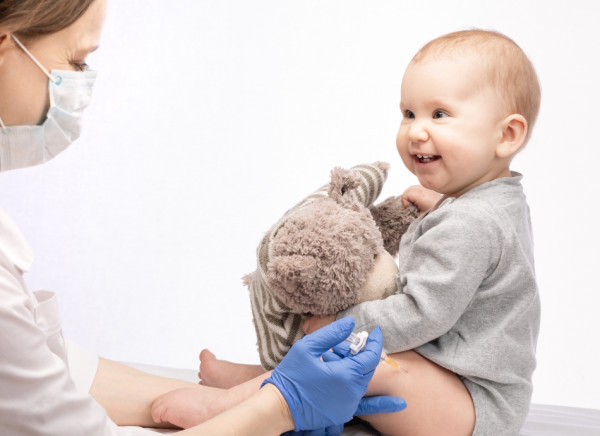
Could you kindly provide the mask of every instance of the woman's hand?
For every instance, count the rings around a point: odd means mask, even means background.
[[[405,190],[402,195],[402,199],[404,207],[408,207],[412,203],[418,208],[419,214],[423,214],[433,208],[441,198],[441,194],[431,190],[427,189],[420,185],[414,185]]]
[[[369,336],[365,350],[353,356],[341,356],[331,361],[325,361],[320,358],[332,348],[343,342],[353,330],[355,324],[353,318],[347,317],[339,320],[303,338],[294,344],[283,360],[273,371],[270,377],[263,382],[263,386],[269,383],[275,385],[284,397],[293,418],[296,431],[333,427],[329,430],[337,430],[338,426],[351,419],[357,410],[378,413],[396,412],[404,409],[406,405],[403,399],[387,396],[363,398],[368,385],[379,362],[383,346],[383,337],[380,328],[374,329]]]

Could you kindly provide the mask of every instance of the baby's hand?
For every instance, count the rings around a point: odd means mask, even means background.
[[[402,199],[404,207],[408,207],[412,202],[418,209],[420,214],[422,214],[434,207],[441,197],[441,194],[431,190],[427,189],[420,185],[414,185],[405,190],[402,195]]]
[[[309,334],[335,321],[336,319],[336,315],[329,315],[325,316],[311,316],[306,319],[303,324],[303,330],[305,334]]]

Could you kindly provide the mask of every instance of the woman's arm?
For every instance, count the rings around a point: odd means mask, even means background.
[[[228,436],[279,435],[295,428],[290,410],[281,392],[273,384],[267,384],[250,398],[206,422],[198,426],[176,433],[177,436],[211,435],[220,436]]]
[[[168,423],[155,423],[150,414],[150,406],[153,400],[168,391],[184,387],[199,390],[215,391],[219,390],[179,380],[155,376],[107,359],[100,359],[98,371],[90,393],[107,411],[110,417],[119,425],[132,425],[150,427],[173,427]],[[205,435],[236,436],[261,434],[262,435],[278,435],[294,428],[294,423],[288,406],[279,390],[273,385],[269,384],[258,390],[248,399],[202,424],[175,434],[183,436]],[[197,401],[210,400],[203,395],[197,397]]]

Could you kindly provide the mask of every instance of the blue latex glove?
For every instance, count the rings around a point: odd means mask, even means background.
[[[396,397],[382,396],[373,396],[371,397],[364,397],[360,400],[359,405],[354,415],[358,416],[381,413],[390,413],[399,411],[405,408],[405,401]],[[284,436],[338,436],[342,434],[344,427],[345,426],[342,424],[314,430],[296,431],[291,431],[284,433]],[[402,408],[398,410],[399,402]],[[326,353],[325,355],[332,353]]]
[[[339,436],[342,434],[344,426],[343,424],[328,427],[316,430],[294,431],[290,431],[283,434],[282,436]]]
[[[398,411],[394,409],[397,405],[398,398],[389,396],[372,396],[362,398],[354,415],[359,416],[381,413],[389,413]],[[351,356],[350,343],[345,341],[330,348],[332,352],[325,353],[322,357],[324,361],[329,362],[337,361]],[[375,332],[375,329],[371,334],[372,336]],[[380,328],[376,328],[380,332]],[[381,342],[383,344],[383,338]]]
[[[318,429],[324,429],[342,424],[350,420],[354,414],[381,413],[396,412],[404,409],[407,405],[402,399],[395,397],[370,397],[363,399],[368,384],[380,359],[383,343],[382,332],[378,327],[371,332],[364,350],[354,356],[338,356],[332,361],[323,361],[319,358],[329,350],[344,341],[354,329],[354,320],[348,317],[337,321],[303,338],[294,344],[284,359],[273,371],[271,376],[262,383],[273,383],[282,394],[290,409],[295,425],[295,431]]]

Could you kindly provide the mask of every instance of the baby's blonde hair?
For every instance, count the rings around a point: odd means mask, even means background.
[[[498,32],[477,29],[460,31],[447,34],[432,40],[417,52],[411,62],[417,63],[429,57],[438,57],[465,53],[474,54],[479,58],[486,74],[484,78],[487,84],[497,91],[504,102],[508,114],[521,114],[527,120],[528,128],[524,144],[528,141],[538,115],[541,97],[540,85],[534,68],[531,62],[520,47],[510,38]]]

